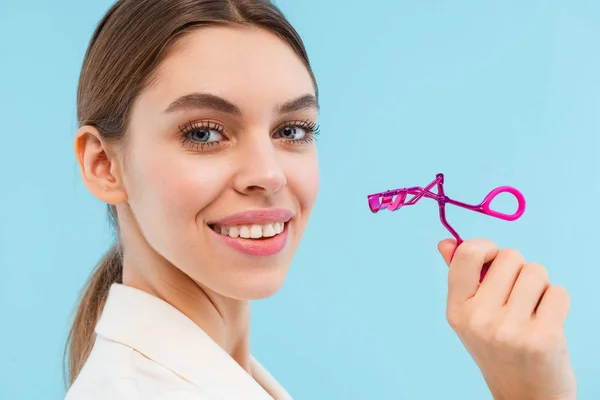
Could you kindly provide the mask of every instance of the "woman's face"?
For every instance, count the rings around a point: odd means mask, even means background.
[[[177,42],[155,74],[155,78],[134,103],[125,146],[123,177],[129,207],[137,224],[136,230],[156,253],[202,286],[225,296],[238,299],[257,299],[271,295],[281,287],[317,196],[319,182],[317,152],[313,138],[318,113],[313,82],[306,67],[286,43],[266,31],[246,28],[212,27],[192,32]]]

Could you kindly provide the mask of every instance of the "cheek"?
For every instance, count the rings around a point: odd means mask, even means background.
[[[222,191],[227,180],[226,176],[227,172],[219,163],[212,160],[178,152],[170,156],[164,153],[159,156],[144,155],[136,157],[136,162],[131,167],[134,171],[133,193],[130,199],[130,205],[145,233],[150,233],[160,226],[160,230],[168,231],[183,229],[187,234],[186,226],[194,227],[196,217],[199,212],[210,204]]]
[[[302,155],[302,157],[295,157],[288,161],[286,166],[288,185],[300,204],[303,213],[306,214],[305,219],[312,209],[316,199],[319,189],[320,182],[319,169],[319,165],[316,150],[312,150],[311,153]]]

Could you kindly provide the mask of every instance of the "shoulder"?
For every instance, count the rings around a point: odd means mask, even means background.
[[[138,400],[219,400],[201,391],[197,390],[174,390],[155,394],[148,397],[141,398]]]
[[[116,400],[213,400],[208,395],[164,366],[155,362],[128,346],[98,336],[95,344],[89,357],[77,378],[66,395],[65,400],[103,400],[107,399]]]
[[[105,400],[109,399],[114,400],[219,400],[199,390],[177,390],[162,392],[141,394],[136,387],[135,382],[131,381],[122,381],[117,384],[113,383],[111,387],[101,388],[84,388],[74,391],[70,391],[65,400]]]
[[[110,398],[117,400],[123,399],[134,400],[139,398],[138,388],[131,370],[131,359],[133,350],[114,342],[108,341],[98,336],[93,348],[87,360],[76,379],[67,392],[65,400],[97,400]]]

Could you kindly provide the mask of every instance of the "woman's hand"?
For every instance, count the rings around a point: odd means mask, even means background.
[[[535,263],[526,263],[521,254],[514,250],[499,250],[496,244],[486,240],[474,239],[461,244],[452,258],[457,243],[452,240],[445,240],[439,243],[439,250],[449,267],[447,310],[447,319],[479,367],[495,400],[558,400],[575,399],[577,390],[576,380],[570,363],[564,331],[564,324],[570,305],[568,293],[562,287],[551,285],[545,267]],[[492,262],[483,282],[478,282],[483,265]]]

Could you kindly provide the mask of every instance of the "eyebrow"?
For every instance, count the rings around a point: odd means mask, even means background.
[[[310,94],[306,94],[293,100],[287,102],[283,104],[278,108],[278,112],[282,114],[290,113],[302,110],[314,108],[314,109],[319,110],[319,106],[318,101],[314,95]]]
[[[169,113],[182,110],[195,109],[209,109],[237,116],[241,116],[242,112],[240,108],[230,101],[216,95],[208,93],[192,93],[180,97],[174,101],[167,107],[166,112]],[[306,94],[284,103],[276,108],[277,112],[281,114],[285,114],[312,108],[319,110],[319,105],[315,96],[311,94]]]

